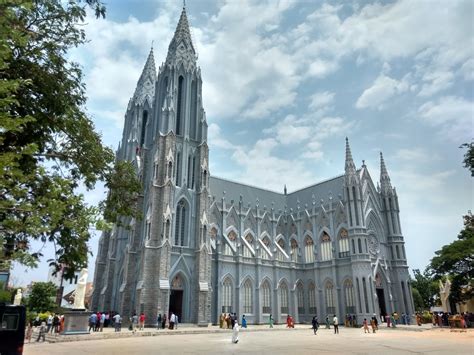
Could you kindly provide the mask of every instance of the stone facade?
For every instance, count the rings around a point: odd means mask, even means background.
[[[382,155],[380,184],[375,187],[366,165],[356,168],[346,139],[345,173],[339,176],[291,193],[279,193],[209,176],[206,115],[202,105],[202,82],[184,8],[165,60],[156,73],[152,50],[127,108],[122,140],[117,151],[117,159],[132,161],[143,184],[143,192],[138,201],[138,206],[143,212],[143,220],[121,220],[129,229],[118,226],[101,236],[94,280],[93,310],[117,310],[124,316],[144,312],[150,325],[154,324],[158,314],[178,313],[180,321],[202,325],[217,323],[220,312],[235,312],[240,315],[245,314],[249,323],[267,323],[270,313],[277,322],[284,322],[287,314],[292,314],[297,322],[309,322],[314,314],[323,320],[327,315],[337,314],[342,320],[347,313],[357,315],[359,321],[374,314],[397,312],[412,314],[414,310],[409,275],[400,223],[397,193],[392,187]]]

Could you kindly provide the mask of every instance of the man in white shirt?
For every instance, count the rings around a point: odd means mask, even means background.
[[[170,317],[169,324],[169,329],[174,329],[174,325],[176,320],[176,317],[174,313],[172,312]]]
[[[52,314],[50,314],[47,319],[47,329],[46,333],[49,333],[51,329],[51,333],[52,331],[52,326],[53,318]]]
[[[120,332],[121,330],[121,325],[122,319],[120,315],[118,314],[117,314],[113,317],[115,328],[115,332]]]
[[[333,320],[334,330],[334,334],[338,334],[339,333],[338,330],[338,319],[336,315],[334,315]]]

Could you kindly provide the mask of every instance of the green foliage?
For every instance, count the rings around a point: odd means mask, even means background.
[[[12,260],[34,267],[42,253],[30,249],[31,239],[53,244],[55,248],[55,259],[50,262],[58,269],[65,266],[65,277],[73,277],[74,271],[86,266],[88,251],[87,242],[90,238],[89,227],[96,224],[101,212],[99,208],[87,206],[82,195],[76,193],[76,189],[82,185],[91,190],[97,181],[113,182],[123,175],[123,168],[115,170],[113,150],[104,146],[91,120],[84,112],[86,98],[81,69],[78,64],[67,60],[66,51],[86,43],[84,28],[80,25],[85,19],[87,6],[93,7],[97,17],[105,15],[105,8],[99,0],[74,1],[44,0],[2,0],[0,4],[0,218],[0,247],[3,253],[0,267],[8,267]],[[132,200],[136,189],[130,192],[117,190],[114,203],[125,206],[120,196],[127,197],[128,208],[121,208],[120,213],[134,213]],[[128,184],[120,184],[119,188],[128,188]]]
[[[102,204],[101,206],[104,212],[104,220],[112,224],[120,221],[119,216],[130,216],[134,218],[139,219],[141,216],[136,207],[137,197],[141,190],[141,186],[140,182],[137,178],[135,170],[132,164],[127,161],[117,161],[115,164],[114,174],[108,175],[105,186],[109,189],[109,192],[107,198]]]
[[[419,312],[425,309],[425,305],[423,301],[423,299],[420,293],[417,288],[412,287],[412,292],[415,309],[418,313]]]
[[[29,311],[36,312],[50,312],[56,308],[55,299],[57,290],[55,285],[50,282],[38,282],[33,284],[32,288],[31,293],[28,299],[28,307]]]
[[[460,146],[460,148],[467,148],[467,149],[464,155],[463,162],[463,166],[468,169],[471,172],[471,176],[474,177],[474,142],[470,142],[472,143],[465,143]]]
[[[419,269],[413,269],[414,278],[411,282],[413,289],[416,289],[420,298],[418,306],[415,306],[417,310],[423,310],[428,309],[436,304],[436,299],[439,292],[438,284],[432,277],[429,272],[425,270],[422,274]],[[415,305],[416,305],[415,292],[413,292]]]
[[[474,218],[471,213],[464,217],[465,223],[465,227],[458,236],[458,239],[449,244],[442,247],[442,249],[435,252],[435,256],[430,262],[429,269],[433,276],[438,279],[448,275],[451,281],[451,288],[450,297],[453,302],[462,302],[471,299],[474,295]]]

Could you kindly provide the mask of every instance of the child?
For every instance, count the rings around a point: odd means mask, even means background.
[[[371,325],[373,333],[377,332],[376,331],[376,327],[375,320],[373,317],[371,320]]]
[[[366,318],[365,317],[363,323],[364,333],[370,333],[368,326],[368,323]]]

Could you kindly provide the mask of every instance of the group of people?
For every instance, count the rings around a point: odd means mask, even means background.
[[[455,314],[452,314],[448,312],[433,312],[432,317],[432,322],[433,326],[444,327],[450,326],[451,327],[459,327],[463,329],[474,326],[474,314],[467,312],[463,312]],[[419,319],[420,326],[422,321],[422,315],[417,313],[417,324]]]
[[[376,330],[378,330],[378,321],[376,315],[374,314],[372,318],[370,320],[370,324],[372,329],[372,333],[376,333]],[[366,333],[370,334],[370,331],[368,326],[369,322],[366,318],[364,318],[363,325],[364,333]]]
[[[34,327],[37,326],[38,336],[35,342],[39,342],[42,338],[43,343],[45,340],[46,334],[50,333],[53,334],[59,334],[63,332],[64,328],[64,315],[58,314],[53,313],[48,315],[46,321],[41,321],[38,315],[34,321],[29,321],[26,331],[26,339],[30,343],[33,333]]]
[[[157,329],[166,329],[167,327],[171,330],[176,329],[178,328],[179,318],[179,316],[173,312],[171,312],[168,318],[166,314],[162,315],[158,313],[157,322]]]
[[[237,321],[237,314],[235,313],[221,313],[220,317],[219,318],[219,327],[222,329],[234,329],[234,326]],[[242,327],[247,328],[247,321],[244,314],[243,314],[242,319]]]

